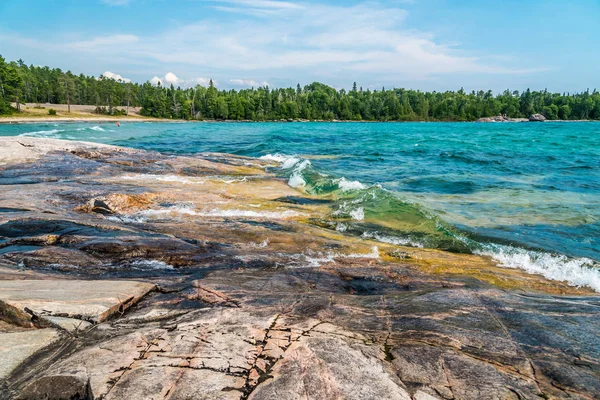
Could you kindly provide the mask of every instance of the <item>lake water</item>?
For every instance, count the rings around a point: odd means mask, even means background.
[[[323,219],[340,231],[391,243],[489,255],[505,267],[520,268],[552,278],[600,289],[600,123],[581,123],[548,122],[544,123],[164,123],[122,123],[119,128],[112,124],[40,124],[0,125],[0,135],[40,137],[91,141],[177,154],[220,152],[271,159],[282,163],[278,173],[299,190],[334,200],[333,212]]]

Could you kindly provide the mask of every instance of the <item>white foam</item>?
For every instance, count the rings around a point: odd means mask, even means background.
[[[142,259],[144,260],[135,260],[129,264],[135,268],[147,269],[168,270],[173,270],[174,268],[173,266],[162,261],[156,260],[148,260]]]
[[[350,217],[354,219],[359,221],[364,220],[364,209],[363,207],[359,207],[359,208],[354,209],[349,212]]]
[[[377,259],[380,257],[378,248],[377,246],[373,246],[370,253],[363,254],[359,253],[354,253],[346,255],[342,255],[338,257],[349,258],[362,258],[373,259]]]
[[[154,209],[144,210],[134,214],[134,216],[151,217],[158,217],[170,214],[174,214],[194,216],[213,217],[247,217],[254,218],[277,219],[284,219],[301,215],[299,212],[288,210],[278,212],[274,211],[267,211],[259,212],[251,210],[229,209],[214,209],[206,211],[197,211],[191,207],[183,205],[181,206],[175,206],[164,209]]]
[[[62,132],[65,130],[57,129],[53,129],[51,130],[43,131],[26,132],[19,135],[17,136],[28,137],[38,137],[40,138],[49,137],[57,133]]]
[[[251,242],[250,244],[252,247],[259,248],[264,248],[268,247],[268,246],[270,242],[269,238],[267,238],[260,243]]]
[[[358,190],[366,189],[368,187],[362,183],[358,181],[350,181],[342,177],[337,183],[339,188],[343,191]]]
[[[311,165],[310,160],[304,160],[300,161],[298,160],[294,165],[294,169],[288,181],[288,185],[295,188],[300,188],[306,186],[306,182],[302,176],[302,172]]]
[[[331,254],[327,254],[329,255],[313,257],[305,255],[304,254],[305,262],[309,265],[301,265],[304,267],[312,267],[317,268],[323,265],[323,264],[327,264],[335,261],[333,255]]]
[[[301,188],[306,186],[306,182],[299,173],[294,172],[290,177],[288,181],[288,185],[291,187],[296,188]]]
[[[143,223],[147,222],[147,218],[143,216],[127,215],[121,215],[117,216],[110,216],[105,219],[116,222],[133,223]]]
[[[91,130],[104,132],[105,131],[102,127],[98,126],[94,126],[89,128],[91,129]]]
[[[336,226],[336,231],[340,232],[344,233],[343,232],[347,231],[348,227],[346,224],[342,223],[337,223]]]
[[[201,180],[192,180],[192,179],[176,175],[167,175],[145,174],[138,174],[136,175],[126,175],[121,177],[121,179],[128,180],[154,180],[166,182],[175,182],[185,184],[202,184],[205,182]]]
[[[307,254],[301,254],[293,258],[304,260],[300,262],[300,267],[319,267],[325,264],[332,263],[337,259],[376,259],[380,258],[378,247],[374,246],[369,253],[352,253],[348,254],[329,252],[325,253],[317,252],[318,253],[310,252]]]
[[[301,188],[306,186],[306,182],[302,176],[303,170],[312,165],[309,160],[299,158],[295,156],[290,156],[277,153],[273,155],[268,154],[259,158],[259,159],[273,161],[281,163],[280,168],[286,170],[293,169],[288,181],[288,186],[296,188]]]
[[[213,180],[221,182],[228,184],[239,182],[246,182],[248,181],[247,177],[242,177],[244,178],[237,178],[226,180],[228,179],[222,179],[218,178]]]
[[[585,287],[589,287],[600,293],[600,269],[596,263],[592,260],[587,258],[570,258],[564,255],[528,250],[506,245],[486,244],[483,249],[474,251],[474,253],[490,257],[504,267],[522,269],[531,274],[540,274],[548,279],[567,282],[570,286]]]
[[[404,238],[395,236],[391,236],[383,235],[375,231],[365,232],[360,236],[369,239],[374,239],[380,242],[395,245],[407,246],[423,248],[423,244],[414,241],[408,238]]]
[[[282,163],[289,158],[291,157],[289,156],[284,155],[277,153],[273,155],[272,154],[268,154],[264,156],[259,157],[259,159],[263,160],[279,162],[280,163]]]

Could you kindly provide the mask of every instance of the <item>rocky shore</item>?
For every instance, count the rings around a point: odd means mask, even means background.
[[[0,389],[0,399],[440,399],[595,399],[600,391],[600,297],[595,293],[513,269],[500,268],[484,257],[384,244],[336,231],[327,220],[331,212],[327,198],[315,198],[287,186],[272,162],[221,154],[181,157],[90,143],[18,137],[0,139]]]

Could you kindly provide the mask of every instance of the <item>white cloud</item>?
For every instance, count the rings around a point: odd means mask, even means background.
[[[124,82],[131,82],[131,80],[127,78],[125,78],[119,74],[114,73],[109,71],[106,71],[101,75],[107,78],[112,79],[119,81],[120,80]]]
[[[150,81],[151,84],[155,85],[155,86],[160,84],[162,87],[162,81],[159,77],[155,76],[154,76]]]
[[[281,75],[287,74],[290,79],[300,70],[309,70],[314,74],[323,76],[346,74],[350,81],[356,73],[385,74],[388,79],[423,79],[437,75],[463,73],[507,74],[536,72],[539,68],[521,68],[491,64],[491,60],[462,52],[456,46],[442,43],[429,33],[405,30],[402,26],[409,15],[405,10],[371,2],[348,6],[296,3],[282,1],[250,0],[213,1],[220,8],[222,3],[240,12],[277,11],[282,17],[267,20],[248,18],[220,21],[206,20],[176,28],[145,41],[153,46],[137,46],[140,56],[164,63],[216,69],[223,72],[250,71]],[[243,86],[243,79],[230,79],[229,84]]]
[[[175,86],[186,87],[192,87],[196,85],[209,86],[210,82],[210,78],[199,77],[185,80],[178,78],[175,74],[171,72],[167,72],[163,78],[159,78],[158,76],[154,76],[150,81],[153,85],[158,85],[159,82],[162,86],[166,85],[170,86],[171,84]],[[217,86],[216,80],[212,83]]]
[[[344,4],[328,5],[317,3],[265,0],[214,0],[206,3],[211,7],[235,13],[226,17],[215,16],[148,35],[138,36],[126,33],[96,37],[87,40],[63,43],[49,48],[55,53],[60,51],[90,55],[114,69],[113,60],[142,65],[151,65],[153,70],[171,68],[175,65],[182,76],[198,76],[198,70],[205,76],[214,76],[232,86],[260,86],[267,82],[249,79],[229,79],[236,76],[265,76],[271,82],[319,80],[335,85],[345,82],[360,81],[366,86],[375,82],[383,82],[387,86],[399,83],[438,79],[442,76],[484,74],[500,75],[525,74],[547,70],[534,65],[518,65],[525,60],[504,58],[461,50],[461,45],[452,44],[428,32],[406,29],[410,14],[399,6],[400,2],[389,3],[367,2],[350,5]],[[208,78],[181,79],[171,72],[162,77],[154,77],[152,81],[186,87],[198,84],[208,85]],[[24,40],[17,41],[20,45],[44,49],[44,43],[40,40],[30,43]]]
[[[249,79],[231,79],[230,78],[229,83],[235,86],[254,87],[262,87],[269,86],[268,82],[264,81],[263,82],[259,82],[255,80]]]
[[[179,80],[176,75],[171,72],[168,72],[165,76],[165,78],[164,79],[167,84],[171,84],[176,85]]]
[[[187,81],[185,81],[191,85],[189,86],[199,85],[207,87],[209,86],[211,79],[209,78],[199,77]],[[218,86],[217,82],[213,80],[213,84],[214,86]]]

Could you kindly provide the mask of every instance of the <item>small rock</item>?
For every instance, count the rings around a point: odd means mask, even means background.
[[[529,117],[529,121],[534,122],[542,122],[546,120],[546,117],[541,114],[533,114]]]
[[[92,199],[91,201],[90,199],[90,211],[98,213],[104,215],[108,215],[113,213],[113,212],[108,205],[104,201],[96,199]]]

